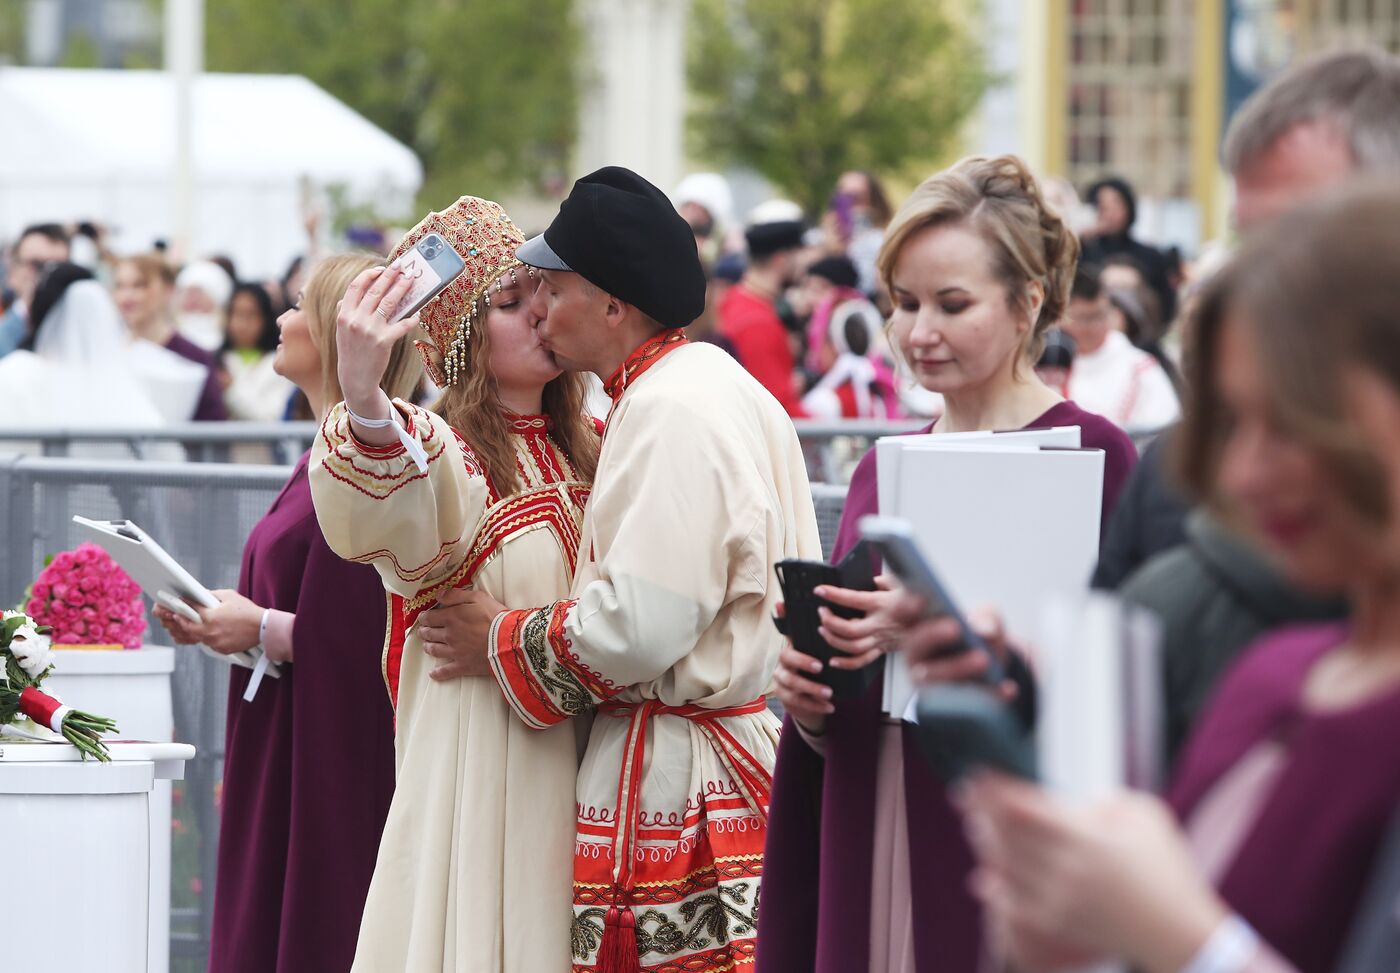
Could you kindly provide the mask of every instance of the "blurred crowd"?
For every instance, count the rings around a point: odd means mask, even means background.
[[[42,223],[23,228],[6,256],[3,293],[0,297],[0,377],[6,390],[0,393],[0,418],[8,424],[139,426],[228,419],[261,422],[312,418],[302,395],[272,367],[279,339],[279,318],[299,303],[307,259],[296,257],[279,279],[241,280],[233,261],[220,255],[179,265],[164,248],[118,257],[105,247],[100,226]]]
[[[758,206],[741,222],[734,217],[731,187],[719,173],[701,173],[686,178],[673,194],[676,205],[693,229],[711,281],[706,313],[691,331],[732,353],[794,416],[822,420],[922,417],[936,419],[944,409],[941,397],[915,383],[883,331],[893,309],[891,294],[875,268],[893,211],[880,177],[868,171],[850,171],[841,176],[817,225],[808,224],[796,203],[773,199]],[[1038,368],[1043,380],[1085,408],[1109,418],[1123,429],[1146,433],[1170,425],[1180,413],[1179,315],[1210,264],[1209,259],[1189,266],[1175,248],[1163,251],[1135,237],[1137,200],[1133,188],[1122,178],[1106,177],[1087,188],[1082,200],[1066,181],[1051,181],[1045,191],[1070,224],[1080,226],[1082,256],[1068,315],[1047,337]]]
[[[303,396],[272,368],[280,316],[295,305],[315,248],[293,260],[279,278],[244,280],[231,258],[216,255],[181,265],[166,249],[119,257],[107,250],[99,225],[44,223],[26,227],[4,254],[4,289],[0,293],[0,354],[11,393],[0,392],[0,418],[11,423],[142,425],[230,419],[261,422],[311,418]],[[942,398],[916,383],[884,331],[894,305],[875,267],[893,210],[877,174],[853,170],[841,176],[815,226],[795,203],[773,198],[738,220],[728,180],[716,173],[694,173],[677,186],[672,199],[693,230],[709,279],[706,311],[689,332],[730,352],[796,417],[823,421],[941,416]],[[1087,188],[1083,201],[1063,180],[1047,183],[1047,195],[1080,230],[1083,253],[1069,314],[1047,337],[1038,370],[1050,386],[1128,430],[1148,433],[1170,424],[1180,414],[1179,319],[1212,260],[1186,264],[1177,250],[1159,250],[1134,236],[1137,200],[1129,183],[1110,176]],[[54,381],[68,288],[85,279],[96,283],[77,290],[106,339],[73,348],[62,380]],[[114,408],[94,411],[80,397],[54,402],[53,385],[75,385],[70,369],[81,366],[91,373],[82,383],[105,391]]]

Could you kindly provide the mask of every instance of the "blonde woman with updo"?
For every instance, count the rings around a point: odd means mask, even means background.
[[[393,320],[411,281],[394,269],[359,276],[345,295],[338,324],[343,401],[329,412],[314,448],[312,478],[317,514],[333,549],[348,559],[375,565],[389,597],[381,672],[396,709],[397,790],[385,830],[356,950],[353,971],[455,971],[459,973],[545,973],[569,968],[577,761],[574,728],[569,720],[540,731],[517,719],[494,679],[468,676],[453,654],[453,606],[473,589],[511,604],[548,604],[567,597],[579,549],[582,515],[598,463],[599,427],[585,414],[582,376],[564,372],[540,339],[528,307],[535,276],[514,255],[524,238],[497,203],[466,196],[445,211],[431,214],[398,244],[396,258],[436,233],[464,259],[467,268],[422,309],[420,350],[442,395],[433,413],[385,394],[378,381],[391,347],[418,329],[417,317]]]
[[[252,677],[248,668],[234,667],[230,674],[217,875],[208,970],[212,973],[344,973],[354,956],[352,931],[359,923],[393,789],[393,715],[377,675],[386,611],[381,587],[374,569],[341,560],[329,547],[315,518],[306,454],[246,541],[238,590],[215,591],[218,606],[198,609],[201,619],[194,624],[160,606],[154,613],[178,644],[202,644],[218,653],[233,654],[259,645],[280,667],[280,678],[263,678],[246,699]],[[352,277],[382,263],[377,257],[342,254],[319,263],[293,307],[277,318],[280,335],[273,364],[279,374],[300,388],[319,416],[340,400],[335,335],[336,305]],[[409,338],[392,348],[380,382],[386,394],[410,395],[423,370]]]
[[[864,697],[833,704],[827,688],[807,678],[822,665],[788,645],[783,649],[774,681],[788,717],[776,767],[763,883],[758,968],[761,973],[853,973],[944,973],[976,970],[982,940],[980,911],[966,886],[973,859],[941,781],[921,758],[901,723],[882,716],[879,678]],[[926,180],[900,208],[889,227],[877,266],[895,306],[888,328],[892,344],[920,386],[945,397],[946,411],[925,433],[1080,426],[1083,446],[1105,451],[1104,515],[1110,510],[1137,454],[1130,440],[1109,421],[1075,406],[1038,379],[1034,369],[1048,330],[1064,317],[1079,253],[1076,235],[1045,201],[1035,178],[1020,158],[969,158]],[[888,615],[893,593],[817,589],[824,598],[869,612],[864,619],[849,621],[823,614],[826,641],[847,654],[832,664],[852,670],[877,663],[900,628]],[[860,517],[878,512],[875,455],[872,449],[853,475],[833,555],[838,560],[855,545]],[[938,663],[946,669],[927,678],[978,678],[986,660],[971,653]],[[1012,658],[1008,670],[1023,677],[1002,689],[1010,696],[1026,683],[1025,668]]]

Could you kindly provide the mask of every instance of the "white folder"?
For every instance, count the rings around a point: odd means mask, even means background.
[[[999,610],[1010,635],[1034,643],[1044,600],[1052,596],[1085,592],[1098,555],[1104,463],[1102,450],[1081,449],[1078,427],[1020,432],[891,437],[878,441],[879,512],[908,519],[920,546],[964,613],[987,605]],[[908,718],[914,689],[903,657],[897,653],[887,659],[883,707],[887,714]]]
[[[87,539],[103,548],[154,602],[197,623],[200,618],[188,603],[211,608],[219,603],[212,593],[186,570],[139,526],[128,520],[93,520],[75,515],[73,519]],[[215,659],[257,670],[264,653],[260,647],[231,654],[217,653],[202,645],[204,652]],[[268,676],[281,678],[277,663],[263,663],[262,667]]]

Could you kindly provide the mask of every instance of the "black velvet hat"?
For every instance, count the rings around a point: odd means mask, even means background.
[[[761,258],[786,250],[801,249],[806,227],[800,220],[783,220],[752,225],[744,232],[750,258]]]
[[[693,232],[663,192],[636,173],[622,167],[605,167],[578,180],[547,230],[519,247],[515,254],[523,263],[547,270],[575,272],[605,292],[633,306],[666,327],[683,327],[693,322],[704,310],[706,283]]]

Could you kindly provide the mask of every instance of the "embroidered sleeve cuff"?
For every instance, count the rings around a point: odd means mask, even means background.
[[[326,452],[323,464],[328,473],[372,498],[384,499],[407,483],[426,476],[410,458],[401,442],[380,446],[363,443],[354,436],[344,402],[332,407],[323,423],[320,432]],[[392,403],[402,418],[404,431],[421,443],[429,464],[441,458],[445,450],[445,444],[428,415],[417,407],[398,399]]]
[[[579,658],[565,632],[565,622],[576,601],[561,601],[545,608],[502,612],[494,621],[490,633],[489,657],[494,675],[508,703],[526,725],[536,728],[546,728],[587,710],[598,702],[615,694],[621,689],[587,667]]]
[[[347,409],[344,424],[345,434],[356,450],[367,458],[379,460],[384,460],[403,455],[406,451],[402,442],[398,441],[387,444],[377,445],[364,443],[354,433],[354,423],[349,420]],[[397,412],[403,428],[411,437],[416,435],[413,414],[413,408],[400,400],[391,400],[391,407]],[[427,435],[432,436],[431,426]],[[338,407],[344,407],[342,402]]]

